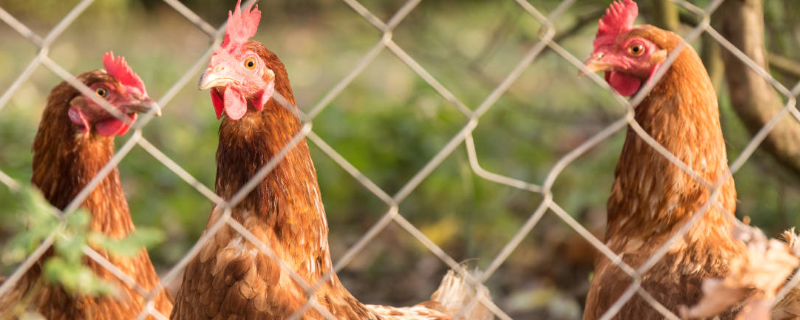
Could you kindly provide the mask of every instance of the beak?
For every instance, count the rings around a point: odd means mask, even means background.
[[[594,52],[590,58],[584,61],[584,65],[593,73],[609,71],[614,67],[614,64],[604,60],[606,54],[603,52]],[[579,70],[578,77],[588,76],[583,70]]]
[[[155,114],[157,116],[161,116],[161,111],[160,106],[157,105],[154,100],[153,100],[148,97],[141,100],[136,100],[129,104],[123,105],[122,108],[128,111],[131,111],[137,113],[147,113],[152,109],[156,109]]]
[[[221,71],[225,69],[215,68],[207,68],[203,73],[200,78],[198,85],[198,90],[204,90],[209,89],[215,87],[223,87],[235,82],[235,80],[231,78],[224,76]]]

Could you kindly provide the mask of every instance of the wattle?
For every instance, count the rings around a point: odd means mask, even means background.
[[[614,90],[618,93],[623,96],[633,96],[639,89],[642,83],[642,80],[638,78],[631,75],[615,71],[609,71],[605,73],[605,79]]]
[[[116,118],[111,118],[111,119],[100,121],[95,124],[95,128],[99,134],[104,136],[123,135],[129,130],[130,126],[124,122]],[[127,115],[127,116],[132,124],[135,121],[138,115],[136,113],[131,115]]]

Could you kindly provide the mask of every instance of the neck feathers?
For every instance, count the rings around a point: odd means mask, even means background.
[[[720,125],[716,93],[698,55],[688,44],[662,78],[635,111],[635,119],[647,133],[705,180],[713,185],[728,169],[726,151]],[[668,233],[678,227],[702,207],[709,200],[711,193],[705,186],[680,169],[640,138],[630,127],[616,170],[616,178],[608,204],[608,239],[617,234],[646,237]],[[723,186],[717,200],[727,213],[713,206],[694,229],[719,233],[720,237],[729,238],[730,224],[724,214],[734,213],[736,192],[733,181],[729,180]],[[672,48],[679,42],[672,39]]]
[[[65,81],[51,91],[33,146],[33,170],[32,183],[41,190],[48,201],[57,208],[63,210],[97,174],[113,156],[113,137],[105,137],[94,133],[80,134],[66,116],[70,100],[80,93]],[[112,236],[123,237],[133,230],[133,225],[129,215],[128,206],[122,190],[117,167],[107,174],[85,200],[83,205],[92,215],[91,229],[96,231],[100,231]]]
[[[261,241],[270,247],[276,255],[310,284],[316,284],[332,267],[328,244],[328,228],[319,190],[316,173],[304,138],[284,155],[285,156],[232,211],[232,218],[242,224]],[[297,116],[271,98],[259,112],[252,108],[239,120],[233,121],[225,117],[220,128],[220,139],[217,155],[216,193],[224,199],[229,200],[264,166],[286,146],[300,130],[302,125]],[[315,293],[318,300],[329,310],[348,319],[375,319],[374,315],[342,286],[334,273],[331,278]],[[268,260],[251,245],[237,246],[240,241],[246,242],[234,230],[221,230],[214,239],[218,246],[209,246],[206,252],[201,252],[200,261],[206,254],[210,257],[216,255],[215,248],[245,248],[257,256]],[[265,279],[267,286],[279,291],[284,306],[301,306],[305,301],[305,294],[294,284],[279,282],[276,287],[269,279]],[[272,67],[276,74],[275,90],[292,103],[293,97],[284,68]],[[209,224],[213,223],[222,213],[217,210],[212,213]],[[282,310],[281,316],[288,316],[293,310]],[[285,281],[290,278],[281,276]],[[273,268],[269,270],[283,272]]]

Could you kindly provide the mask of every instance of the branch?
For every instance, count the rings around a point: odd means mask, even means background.
[[[722,50],[721,54],[725,68],[725,76],[733,108],[751,134],[755,134],[775,115],[784,107],[781,98],[770,84],[728,50]],[[767,66],[764,38],[763,0],[731,0],[723,3],[714,16],[713,21],[716,29],[727,39],[763,68]],[[779,121],[763,143],[764,149],[777,161],[799,176],[800,175],[800,123],[790,115]]]
[[[770,67],[786,75],[796,78],[800,78],[800,63],[790,58],[774,53],[770,52],[768,55],[769,63]]]
[[[800,62],[795,61],[795,60],[773,52],[768,52],[768,63],[770,68],[792,77],[796,78],[800,78]],[[700,23],[700,22],[696,16],[690,13],[680,12],[679,16],[680,22],[693,27]],[[705,45],[719,47],[718,43],[711,37],[707,33],[703,33],[702,39],[704,48],[707,46]],[[703,62],[706,63],[705,54],[704,52]],[[717,48],[712,48],[712,50],[720,50]],[[794,32],[794,28],[789,30]],[[707,64],[706,68],[710,68]],[[711,80],[714,80],[713,75]],[[714,82],[716,87],[717,82]]]

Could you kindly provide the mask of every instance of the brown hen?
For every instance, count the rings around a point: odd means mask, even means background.
[[[128,124],[116,118],[64,80],[50,92],[33,146],[33,171],[32,184],[41,190],[45,198],[55,207],[62,210],[81,192],[114,155],[113,136],[123,134],[130,128]],[[117,286],[116,295],[97,297],[70,294],[58,286],[45,284],[41,279],[42,263],[51,253],[49,252],[18,281],[12,291],[0,298],[0,315],[23,298],[32,302],[31,308],[50,320],[69,319],[134,319],[144,308],[145,298],[92,259],[84,257],[84,263],[101,278]],[[147,111],[152,104],[139,77],[130,70],[123,58],[114,59],[112,53],[107,53],[103,61],[106,69],[82,73],[76,78],[106,100],[131,121],[135,121],[137,113]],[[123,238],[135,230],[121,185],[118,171],[115,166],[81,204],[91,215],[90,229],[114,239]],[[158,286],[159,279],[145,250],[132,257],[117,257],[95,247],[95,250],[148,291]],[[163,289],[154,299],[156,309],[168,315],[172,307],[171,299]]]
[[[218,117],[225,113],[219,131],[219,144],[217,155],[216,194],[229,201],[263,167],[286,147],[301,129],[302,123],[294,114],[294,97],[285,67],[275,54],[259,43],[247,40],[254,35],[260,19],[260,10],[247,8],[242,12],[237,4],[235,11],[229,14],[225,43],[213,56],[199,83],[200,89],[211,89],[212,100]],[[304,308],[310,295],[270,258],[233,228],[223,226],[202,248],[198,255],[188,264],[171,319],[179,320],[222,319],[286,319],[300,310],[302,319],[323,319],[324,315],[314,308]],[[308,284],[315,285],[332,269],[328,240],[328,228],[315,170],[304,138],[286,152],[285,156],[239,203],[232,207],[230,217],[242,225]],[[464,301],[475,293],[455,273],[446,277],[433,301],[407,308],[367,305],[359,302],[342,284],[334,272],[331,277],[319,285],[312,295],[322,308],[338,319],[348,320],[365,319],[455,319],[454,315],[464,308]],[[476,304],[459,319],[491,319],[491,314],[480,304]],[[224,208],[214,207],[207,225],[213,225],[224,216]],[[272,97],[275,91],[292,105],[287,109]]]
[[[673,313],[677,313],[680,306],[697,304],[701,295],[701,283],[704,278],[721,278],[729,273],[729,261],[746,253],[746,245],[732,238],[732,221],[736,206],[736,192],[732,178],[725,181],[714,200],[708,186],[689,175],[647,143],[630,126],[615,173],[616,177],[607,206],[607,228],[604,243],[634,269],[643,265],[669,237],[710,201],[713,205],[667,252],[654,266],[641,276],[642,288]],[[728,169],[725,144],[721,131],[716,93],[701,60],[691,46],[686,45],[663,76],[635,109],[635,119],[645,132],[710,184],[725,176]],[[665,60],[683,41],[678,35],[649,25],[632,26],[639,9],[632,0],[613,3],[603,18],[594,43],[594,50],[586,65],[591,71],[603,71],[610,86],[622,95],[632,96],[648,82]],[[586,304],[584,320],[593,320],[601,317],[632,283],[631,278],[605,256],[598,259]],[[614,319],[660,319],[665,318],[640,296],[636,295],[623,306]],[[732,318],[732,312],[722,314],[723,319]]]

